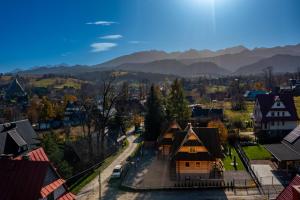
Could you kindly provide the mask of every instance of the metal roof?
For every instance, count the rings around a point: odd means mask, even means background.
[[[300,186],[300,176],[298,175],[297,174],[294,178],[286,188],[280,193],[276,199],[277,200],[295,200],[299,198],[295,197],[294,198],[293,191],[293,187],[296,186]]]

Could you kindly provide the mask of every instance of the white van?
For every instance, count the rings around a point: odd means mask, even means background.
[[[122,165],[116,165],[113,170],[111,177],[112,178],[121,178],[122,172],[123,170]]]

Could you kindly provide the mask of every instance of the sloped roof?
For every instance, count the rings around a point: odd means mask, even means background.
[[[25,160],[6,160],[0,159],[0,186],[1,190],[0,195],[0,199],[9,199],[14,200],[25,199],[32,200],[39,199],[40,195],[40,191],[43,185],[44,179],[46,175],[49,166],[49,162],[44,162],[38,161],[34,162]]]
[[[76,196],[73,194],[69,192],[70,193],[66,193],[59,197],[58,200],[72,200],[76,199]]]
[[[202,117],[206,117],[217,116],[222,117],[223,115],[223,109],[211,108],[203,108],[200,106],[194,106],[192,109],[192,118]]]
[[[300,186],[300,176],[298,175],[296,175],[287,187],[280,193],[276,199],[277,200],[296,200],[297,198],[293,196],[293,187],[296,186]]]
[[[200,159],[222,158],[223,156],[221,150],[221,145],[220,143],[218,129],[216,128],[201,128],[197,127],[195,128],[191,128],[187,130],[175,133],[174,142],[172,148],[172,153],[171,155],[174,159],[175,155],[177,159],[193,159],[194,157]],[[179,148],[188,142],[187,140],[189,133],[195,134],[197,138],[197,143],[193,144],[193,146],[202,145],[206,147],[208,151],[208,153],[198,153],[192,154],[180,152],[180,156],[178,152]]]
[[[25,96],[26,94],[25,90],[24,89],[16,77],[11,83],[6,93],[7,96]]]
[[[15,137],[13,138],[16,142],[16,143],[20,142],[20,144],[26,142],[24,143],[28,144],[29,148],[33,148],[37,146],[40,142],[36,133],[33,129],[29,121],[27,120],[22,120],[20,121],[12,122],[8,124],[0,124],[0,154],[4,153],[5,144],[7,135],[9,132]]]
[[[51,193],[61,186],[65,183],[65,180],[61,179],[57,179],[57,180],[47,185],[42,188],[40,194],[41,192],[41,197],[44,198],[46,197]]]
[[[273,144],[265,145],[266,149],[270,152],[271,152],[274,157],[278,160],[281,161],[285,161],[300,160],[300,126],[298,126],[292,131],[282,140],[280,144]]]
[[[260,94],[258,95],[257,96],[257,101],[259,102],[261,113],[262,111],[262,121],[276,120],[286,120],[295,121],[299,120],[296,109],[293,96],[290,94],[282,94],[278,95],[270,94]],[[279,117],[266,117],[267,113],[271,110],[275,102],[275,98],[278,96],[280,99],[280,101],[282,101],[288,111],[291,115],[292,116],[283,117],[277,118]],[[274,110],[279,110],[277,109],[272,109]],[[279,109],[280,110],[282,110],[283,109]]]
[[[29,156],[29,160],[34,161],[43,161],[50,162],[50,161],[43,148],[41,147],[39,148],[34,150],[29,152],[29,153],[24,154],[28,156]],[[24,155],[21,155],[17,157],[16,156],[15,160],[22,160],[22,156]]]

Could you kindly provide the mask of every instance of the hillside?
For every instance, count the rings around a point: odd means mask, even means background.
[[[138,63],[124,64],[119,66],[115,69],[120,69],[130,71],[147,72],[163,74],[170,74],[185,77],[189,77],[207,75],[213,75],[220,76],[229,74],[229,72],[213,63],[205,62],[200,62],[189,65],[186,65],[181,62],[174,59],[168,59],[166,60],[155,61],[153,62],[136,64]]]
[[[263,59],[255,63],[239,68],[235,73],[235,74],[240,75],[246,75],[263,73],[264,69],[272,65],[274,73],[296,72],[297,72],[298,68],[300,68],[300,56],[284,55],[276,55],[269,58]]]

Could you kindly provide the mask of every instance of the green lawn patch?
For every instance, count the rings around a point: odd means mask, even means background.
[[[248,146],[242,147],[245,153],[250,160],[267,160],[271,159],[272,155],[262,146],[261,145],[258,145],[254,146]]]
[[[88,175],[83,177],[77,181],[71,186],[70,187],[70,191],[75,194],[76,194],[86,185],[90,182],[96,177],[99,175],[99,171],[101,172],[111,164],[123,151],[127,148],[129,144],[128,140],[125,141],[125,145],[123,148],[119,149],[119,151],[104,160],[102,165],[98,168],[94,170],[91,174]]]
[[[231,147],[231,158],[229,155],[225,155],[225,158],[223,159],[223,163],[226,171],[235,170],[245,170],[245,168],[241,160],[234,147]],[[233,165],[230,164],[234,162],[234,156],[236,157],[237,167],[237,169],[235,169]]]

